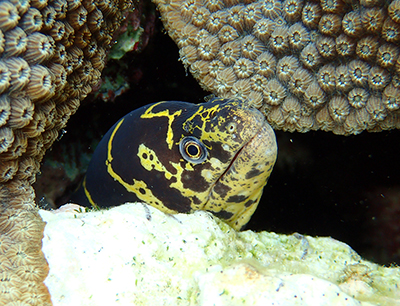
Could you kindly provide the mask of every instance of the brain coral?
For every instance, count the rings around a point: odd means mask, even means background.
[[[305,132],[312,130],[332,131],[337,134],[357,134],[364,130],[379,131],[400,127],[400,60],[399,56],[400,28],[400,0],[387,1],[373,0],[282,0],[154,0],[160,10],[165,27],[180,49],[180,59],[205,89],[223,97],[239,97],[248,99],[265,114],[270,124],[276,129]]]
[[[40,248],[44,224],[39,216],[34,201],[34,191],[31,186],[45,152],[57,138],[59,130],[65,127],[67,121],[98,81],[105,63],[105,57],[113,38],[114,31],[119,27],[125,12],[131,5],[130,1],[107,0],[0,0],[0,211],[0,305],[18,305],[50,305],[51,301],[43,281],[47,274],[48,267]]]

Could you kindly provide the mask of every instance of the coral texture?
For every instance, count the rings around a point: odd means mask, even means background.
[[[77,109],[81,100],[85,98],[98,81],[105,64],[105,57],[113,38],[114,31],[119,27],[125,11],[130,5],[130,1],[46,0],[41,1],[17,0],[1,0],[0,5],[0,199],[0,304],[5,305],[13,301],[20,301],[21,305],[50,305],[51,301],[43,281],[47,274],[48,267],[41,251],[41,242],[44,224],[37,212],[34,202],[34,192],[31,186],[39,169],[39,164],[45,152],[57,138],[59,130],[64,128],[69,118]]]
[[[51,302],[47,287],[43,283],[48,273],[49,268],[41,250],[44,225],[45,225],[38,213],[36,205],[33,200],[34,198],[34,190],[27,181],[21,182],[16,181],[0,187],[1,198],[0,207],[0,305],[9,305],[8,303],[19,301],[24,305],[51,305]]]
[[[400,25],[400,0],[387,1],[365,0],[328,0],[312,1],[290,0],[154,0],[160,10],[165,27],[180,49],[181,60],[205,89],[221,97],[236,97],[248,99],[265,114],[270,124],[276,129],[305,132],[312,130],[332,131],[337,134],[357,134],[364,130],[379,131],[400,127],[400,61],[399,57]]]
[[[347,245],[332,238],[303,236],[299,234],[287,235],[264,232],[256,233],[252,231],[238,232],[206,211],[197,211],[192,214],[177,214],[172,217],[151,206],[139,203],[121,205],[106,211],[83,212],[83,208],[76,205],[65,205],[58,211],[39,211],[47,223],[44,234],[43,251],[48,259],[50,267],[49,276],[45,282],[49,289],[55,306],[83,305],[87,306],[110,305],[230,305],[365,305],[400,305],[400,290],[398,286],[400,275],[400,267],[383,267],[363,259]]]

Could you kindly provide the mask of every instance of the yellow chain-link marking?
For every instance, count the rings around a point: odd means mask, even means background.
[[[169,109],[166,109],[157,113],[152,113],[153,108],[164,102],[159,102],[149,107],[140,117],[141,118],[146,118],[163,117],[167,117],[168,119],[168,128],[166,141],[169,149],[171,150],[173,145],[173,135],[172,124],[176,117],[180,116],[182,112],[182,110],[177,111],[171,114],[169,113]]]
[[[133,185],[126,182],[113,170],[112,165],[112,159],[113,161],[112,152],[112,146],[113,140],[115,135],[122,123],[123,123],[124,119],[123,119],[118,122],[109,139],[107,148],[107,159],[106,161],[107,171],[111,176],[113,178],[126,188],[127,191],[133,193],[142,201],[147,203],[151,205],[161,206],[163,210],[168,213],[176,213],[176,211],[167,208],[163,204],[157,197],[155,197],[151,190],[148,188],[146,183],[140,180],[133,179]],[[144,193],[139,192],[139,189],[143,189]]]
[[[83,181],[82,186],[84,190],[85,195],[89,202],[95,209],[99,209],[99,207],[93,200],[89,191],[87,190],[86,185],[86,176],[85,176]]]
[[[140,144],[137,156],[139,157],[141,165],[148,171],[155,170],[163,174],[167,180],[172,180],[170,179],[175,177],[176,181],[171,183],[168,187],[174,188],[180,191],[184,197],[190,197],[197,196],[202,197],[206,197],[208,191],[200,193],[184,187],[182,181],[182,175],[184,171],[193,171],[196,169],[189,163],[185,163],[185,168],[182,168],[181,163],[175,163],[169,160],[169,163],[173,166],[177,173],[175,174],[171,173],[161,162],[158,158],[155,151],[147,147],[143,144]],[[143,158],[143,154],[147,154],[147,158]],[[152,159],[149,157],[152,156]]]

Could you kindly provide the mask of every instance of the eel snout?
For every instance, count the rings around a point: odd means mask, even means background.
[[[277,157],[277,145],[274,131],[264,118],[260,119],[256,116],[256,120],[260,125],[257,124],[258,129],[250,140],[239,150],[228,169],[220,178],[213,187],[210,205],[218,206],[218,202],[224,202],[225,209],[216,215],[226,220],[232,226],[237,229],[241,228],[247,223],[254,212],[260,200],[263,190],[271,173]],[[220,189],[229,190],[223,197],[214,191]]]

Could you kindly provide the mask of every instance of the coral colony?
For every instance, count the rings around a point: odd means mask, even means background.
[[[48,272],[48,266],[41,249],[44,224],[37,212],[37,208],[34,202],[34,191],[31,186],[39,169],[39,164],[45,152],[57,138],[59,130],[65,127],[67,121],[98,81],[105,64],[105,57],[113,38],[113,33],[119,26],[127,9],[131,5],[129,1],[95,1],[35,0],[31,1],[19,0],[0,1],[0,186],[1,207],[0,218],[0,306],[15,301],[20,301],[20,305],[51,305],[50,296],[43,282]]]
[[[360,0],[332,0],[312,1],[290,0],[267,0],[261,1],[241,0],[153,0],[157,4],[168,32],[180,48],[181,61],[192,73],[204,89],[222,97],[234,96],[251,99],[253,105],[263,111],[271,125],[276,129],[305,132],[312,130],[332,131],[336,134],[357,134],[364,130],[379,131],[399,127],[400,89],[399,73],[400,69],[399,51],[400,31],[400,1]]]

